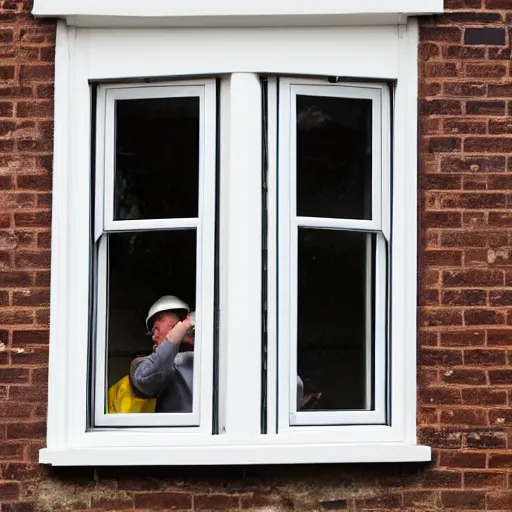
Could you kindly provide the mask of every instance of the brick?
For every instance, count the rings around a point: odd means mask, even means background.
[[[447,59],[470,59],[474,60],[485,59],[485,48],[463,46],[459,45],[455,45],[453,46],[448,46],[443,48],[443,56]]]
[[[471,28],[467,27],[464,32],[464,44],[469,45],[506,45],[506,30],[503,28],[493,28],[489,27],[477,28]]]
[[[474,385],[484,385],[487,383],[487,379],[486,374],[484,370],[479,370],[473,369],[469,370],[463,369],[454,369],[446,372],[442,373],[442,379],[444,383],[451,384]]]
[[[435,227],[454,227],[454,228],[462,226],[462,217],[460,212],[431,212],[433,211],[424,213],[424,221],[426,226],[434,228]]]
[[[19,443],[8,443],[4,441],[0,443],[0,461],[10,461],[21,460],[23,457],[23,445]]]
[[[486,454],[477,452],[453,452],[443,451],[440,455],[439,466],[444,467],[465,468],[482,469],[486,467]]]
[[[462,444],[462,434],[460,430],[452,428],[439,428],[441,429],[427,427],[425,428],[420,428],[418,434],[418,443],[427,445],[433,448],[439,448],[460,449]]]
[[[462,266],[462,251],[448,250],[430,250],[424,252],[422,260],[425,265],[434,266]]]
[[[20,251],[15,254],[15,263],[16,267],[20,268],[41,269],[46,269],[50,267],[50,251],[45,251],[41,250],[39,251]]]
[[[447,115],[453,115],[462,114],[462,105],[461,101],[453,100],[440,100],[436,99],[434,100],[426,100],[420,101],[419,106],[419,110],[421,115],[434,115],[438,114]]]
[[[32,283],[33,278],[31,274],[27,272],[17,271],[10,272],[0,272],[0,287],[5,288],[10,287],[30,286]]]
[[[4,384],[15,384],[19,383],[23,384],[28,382],[28,376],[29,374],[27,369],[23,368],[0,367],[0,381]]]
[[[512,227],[512,214],[505,212],[489,212],[488,221],[489,226],[506,227]]]
[[[487,87],[487,83],[477,82],[448,82],[443,84],[443,92],[445,96],[462,97],[481,97],[486,96]]]
[[[29,311],[17,310],[16,309],[8,310],[0,310],[0,324],[8,325],[11,324],[17,324],[21,325],[28,324],[32,324],[34,320],[33,312]]]
[[[21,118],[51,118],[53,114],[53,102],[46,100],[39,100],[37,101],[19,101],[17,104],[17,116]],[[0,104],[0,112],[1,110],[1,102]]]
[[[17,183],[18,189],[23,190],[51,190],[52,186],[52,176],[49,174],[40,174],[36,175],[17,176]]]
[[[460,11],[458,12],[448,12],[445,14],[436,17],[437,22],[443,24],[451,23],[452,24],[475,24],[482,23],[486,24],[491,23],[497,23],[502,21],[502,17],[500,13],[476,11]],[[450,10],[449,4],[444,7]],[[475,1],[479,4],[479,0]]]
[[[35,213],[16,212],[14,217],[15,219],[15,225],[18,227],[50,227],[51,223],[51,213],[48,211],[33,212]]]
[[[433,349],[427,348],[429,349],[421,349],[419,359],[419,364],[428,366],[443,365],[441,366],[457,365],[462,364],[462,352],[459,350],[455,350]]]
[[[506,365],[506,354],[504,350],[492,350],[473,349],[469,350],[464,350],[464,364],[469,365]]]
[[[509,426],[512,425],[512,409],[508,408],[509,409],[493,409],[489,411],[489,419],[491,424],[498,425],[505,425]]]
[[[508,137],[503,137],[499,138],[493,137],[469,137],[464,140],[464,151],[472,153],[512,153],[512,138]]]
[[[42,344],[47,344],[49,334],[47,330],[22,330],[18,331],[13,331],[13,345]]]
[[[485,305],[487,301],[487,292],[484,290],[466,289],[464,290],[449,290],[442,292],[442,297],[441,302],[446,305],[459,306],[463,305],[472,306]]]
[[[501,209],[507,207],[507,198],[506,194],[500,193],[484,193],[486,192],[472,193],[467,192],[463,193],[454,193],[446,194],[442,197],[441,202],[443,208],[454,208],[477,209]]]
[[[463,321],[462,312],[457,310],[449,310],[441,308],[435,309],[430,308],[423,311],[421,319],[422,325],[426,327],[439,326],[451,326],[462,325]],[[503,322],[504,324],[504,317]]]
[[[485,493],[476,491],[463,491],[441,491],[441,501],[443,506],[447,508],[458,508],[462,510],[466,510],[481,509],[485,508]]]
[[[466,270],[447,270],[442,272],[442,278],[443,284],[447,287],[462,287],[466,286],[470,287],[481,286],[495,286],[504,285],[504,273],[500,270],[474,269],[468,269]]]
[[[12,117],[13,115],[13,105],[11,102],[5,101],[0,101],[0,117]]]
[[[455,175],[447,175],[443,174],[437,175],[431,174],[424,177],[423,184],[425,190],[460,190],[462,187],[462,181],[460,177]],[[449,212],[452,213],[458,213],[456,212]]]
[[[358,510],[375,509],[382,509],[386,510],[393,509],[397,509],[401,508],[401,497],[397,494],[383,494],[383,495],[366,498],[356,498],[354,501],[356,506]]]
[[[43,64],[45,65],[22,65],[20,69],[20,77],[22,81],[47,81],[53,79],[54,73],[54,69],[53,65]]]
[[[91,505],[93,509],[96,508],[103,510],[111,510],[115,509],[118,510],[133,509],[134,505],[133,497],[113,498],[97,498],[93,496]]]
[[[441,411],[440,424],[449,424],[456,425],[454,424],[465,425],[475,425],[479,426],[486,425],[488,424],[486,411],[478,410],[456,409],[454,410],[445,410]]]
[[[502,390],[475,388],[461,389],[462,397],[462,403],[465,405],[503,405],[507,403],[507,396],[506,391]]]
[[[510,384],[512,381],[512,370],[489,370],[489,379],[491,385],[497,385]]]
[[[495,491],[487,493],[487,510],[512,510],[512,491]]]
[[[474,173],[489,172],[493,173],[506,171],[506,158],[499,156],[489,155],[489,157],[459,157],[447,156],[441,158],[441,168],[443,172],[458,173]]]
[[[487,430],[489,431],[473,431],[464,434],[464,446],[468,448],[491,449],[502,449],[506,448],[507,442],[507,438],[505,433],[498,431]]]
[[[445,6],[444,4],[445,9],[479,9],[482,5],[482,0],[445,0]]]
[[[512,134],[512,123],[508,121],[504,120],[490,119],[489,122],[489,134]]]
[[[9,399],[15,402],[17,401],[25,403],[26,402],[37,403],[46,402],[48,398],[47,388],[40,385],[36,386],[19,386],[11,385],[9,391]]]
[[[501,83],[497,84],[488,84],[488,96],[492,98],[493,97],[498,97],[509,98],[512,94],[512,83],[506,83],[502,84]]]
[[[425,138],[424,141],[425,147],[424,151],[431,153],[447,153],[460,152],[462,147],[462,143],[461,139],[453,137],[433,137],[429,138]],[[476,150],[472,151],[476,153]]]
[[[19,353],[15,351],[11,354],[12,362],[13,364],[28,365],[44,365],[48,364],[48,347],[42,346],[34,346],[32,345],[28,347],[23,347],[23,352]],[[44,339],[44,343],[48,343],[47,337]]]
[[[512,346],[512,329],[506,329],[502,330],[488,330],[488,339],[487,344],[491,346],[505,346],[509,345]]]
[[[173,509],[184,510],[188,510],[192,508],[192,498],[189,494],[173,492],[152,492],[148,494],[135,494],[134,497],[135,508],[145,508],[151,510]]]
[[[7,424],[6,428],[7,430],[7,439],[11,439],[16,440],[25,439],[44,438],[46,434],[46,421],[33,421],[28,423],[20,422],[13,424]]]
[[[470,115],[505,115],[506,109],[506,103],[503,101],[466,101],[466,113]]]
[[[465,488],[482,489],[486,488],[491,489],[495,489],[506,488],[507,478],[505,474],[493,472],[478,472],[472,471],[470,472],[465,472],[463,478]]]
[[[4,481],[4,482],[0,481],[0,502],[2,502],[18,500],[20,496],[20,488],[18,482],[8,482]]]
[[[512,453],[503,454],[489,453],[489,468],[512,469]]]
[[[464,311],[464,323],[467,325],[499,325],[505,323],[505,317],[503,313],[504,312],[482,309],[473,309]]]
[[[462,400],[460,390],[447,388],[448,387],[431,387],[426,389],[420,389],[419,392],[420,402],[425,405],[433,404],[440,405],[452,405],[461,404]]]
[[[194,495],[194,510],[213,510],[234,509],[238,509],[239,507],[240,500],[239,496],[215,494],[208,495],[206,494],[204,495]]]
[[[0,402],[0,421],[4,418],[13,418],[20,419],[29,418],[31,414],[33,408],[32,404],[23,404],[1,401]]]
[[[443,126],[443,130],[445,134],[455,134],[459,133],[464,134],[485,134],[487,131],[487,123],[484,121],[469,121],[464,118],[461,119],[444,119]]]
[[[458,43],[462,41],[462,30],[457,27],[450,27],[422,26],[420,30],[420,37],[422,41],[449,42]]]
[[[45,306],[49,306],[50,302],[50,293],[49,289],[44,289],[40,290],[34,289],[30,289],[22,291],[17,291],[13,292],[13,300],[12,302],[13,306],[34,306],[38,307]]]
[[[502,64],[493,64],[475,63],[471,63],[466,65],[466,76],[470,78],[493,78],[491,79],[501,78],[507,75],[507,67]]]

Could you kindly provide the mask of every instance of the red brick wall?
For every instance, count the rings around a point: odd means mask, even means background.
[[[512,511],[512,407],[512,366],[512,268],[511,263],[512,201],[512,121],[507,117],[512,110],[511,44],[508,26],[512,21],[512,0],[446,0],[447,14],[421,21],[420,74],[420,121],[419,394],[419,439],[434,448],[433,464],[416,464],[232,468],[47,468],[37,464],[38,448],[44,444],[49,300],[49,247],[52,129],[52,87],[55,23],[32,19],[29,0],[0,0],[0,343],[0,512],[17,512],[65,510],[205,510],[234,509],[387,511],[480,510]]]

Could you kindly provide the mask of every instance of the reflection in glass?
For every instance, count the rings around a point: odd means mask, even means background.
[[[298,243],[298,372],[304,383],[304,397],[302,409],[329,410],[371,409],[373,392],[371,383],[373,350],[375,275],[374,270],[375,234],[337,230],[299,228]]]
[[[356,219],[371,219],[372,127],[372,100],[297,95],[296,106],[297,126],[297,215],[302,216]]]
[[[169,98],[121,100],[116,101],[115,187],[114,220],[140,219],[189,218],[198,216],[199,142],[199,114],[200,102],[199,97]]]
[[[156,328],[152,321],[159,317],[159,333],[167,332],[179,321],[184,319],[187,314],[185,306],[164,300],[164,307],[158,308],[146,327],[146,319],[151,305],[162,296],[174,295],[189,306],[191,310],[195,308],[196,278],[196,230],[177,230],[171,231],[116,233],[108,234],[108,270],[107,331],[108,362],[107,385],[109,389],[126,376],[130,376],[131,392],[137,398],[156,398],[155,412],[192,412],[193,338],[188,337],[180,344],[173,346],[168,342],[164,351],[156,347],[155,336]],[[136,377],[142,384],[134,387],[134,360],[151,356],[153,360],[145,363],[147,372]],[[181,366],[177,374],[170,375],[158,371],[159,365],[170,368],[174,365]],[[163,314],[168,308],[176,316]],[[119,412],[153,412],[132,410]],[[153,335],[145,335],[153,328]],[[137,360],[136,366],[145,361]],[[164,334],[158,341],[163,342]]]

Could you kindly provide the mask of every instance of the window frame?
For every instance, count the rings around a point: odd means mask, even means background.
[[[278,279],[278,300],[279,322],[278,343],[280,381],[278,385],[279,427],[280,432],[299,427],[330,425],[385,424],[388,388],[386,363],[387,347],[386,307],[388,302],[387,285],[387,251],[379,234],[389,243],[390,177],[390,139],[387,135],[391,128],[389,89],[387,84],[348,82],[341,84],[295,78],[281,78],[279,82],[279,101],[278,194],[278,216],[268,223],[279,227],[272,236],[277,235]],[[297,345],[298,337],[297,327],[298,317],[297,309],[298,249],[298,233],[300,228],[312,228],[373,233],[377,234],[376,299],[380,298],[375,309],[380,329],[375,328],[375,366],[373,379],[381,385],[381,392],[375,394],[376,407],[374,411],[296,411],[296,400]],[[302,216],[297,214],[296,113],[296,99],[298,95],[317,96],[334,98],[366,99],[372,101],[372,177],[371,181],[372,213],[370,219],[357,219],[313,217]]]
[[[48,446],[40,451],[40,462],[56,465],[251,464],[277,463],[429,461],[431,449],[416,444],[415,415],[416,263],[415,259],[416,219],[417,23],[411,19],[407,26],[327,27],[228,29],[137,30],[75,29],[59,21],[56,64],[55,131],[49,393]],[[397,276],[392,298],[403,319],[394,325],[393,386],[401,390],[389,425],[371,425],[316,428],[277,432],[276,416],[267,418],[267,434],[261,434],[259,407],[260,368],[253,369],[261,360],[261,275],[250,270],[261,264],[261,237],[250,237],[247,232],[260,232],[261,224],[261,179],[261,114],[258,73],[294,76],[345,76],[396,81],[394,118],[394,174],[396,182],[393,212],[396,259],[391,262],[391,272]],[[220,326],[219,341],[227,356],[219,361],[219,394],[224,393],[227,406],[219,412],[219,435],[135,429],[124,432],[87,429],[87,370],[83,364],[88,352],[88,259],[90,138],[90,82],[120,80],[216,76],[233,75],[232,92],[219,100],[226,105],[226,119],[220,123],[221,148],[220,212],[219,281]],[[276,319],[269,316],[269,348],[275,351]],[[269,161],[269,182],[275,181],[276,161]],[[269,392],[276,391],[277,375],[269,374]],[[276,276],[275,263],[269,260],[269,279]],[[245,243],[228,243],[223,233],[239,239]],[[269,289],[269,301],[276,293],[275,282]],[[256,383],[242,391],[244,380]],[[277,191],[269,189],[270,206]],[[157,44],[159,54],[148,57]],[[376,63],[369,70],[368,57]],[[170,55],[170,59],[159,59],[160,54]]]
[[[174,432],[211,432],[213,395],[214,278],[215,252],[215,218],[216,132],[216,83],[212,78],[200,80],[163,82],[156,84],[106,84],[97,86],[95,181],[94,241],[97,254],[93,258],[97,263],[96,284],[95,327],[91,344],[94,353],[93,378],[95,383],[91,391],[93,404],[92,427],[161,427],[174,428]],[[182,230],[191,229],[196,232],[196,305],[197,325],[194,355],[193,408],[192,413],[120,414],[105,414],[108,389],[106,384],[108,367],[107,361],[108,247],[109,234],[141,232]],[[115,104],[119,100],[175,98],[184,98],[199,97],[198,217],[180,218],[114,220],[115,190]]]

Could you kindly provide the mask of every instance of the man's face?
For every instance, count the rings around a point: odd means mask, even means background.
[[[154,350],[164,341],[166,336],[173,327],[179,322],[179,318],[176,314],[168,312],[164,312],[157,316],[153,324],[152,331],[152,339],[154,343],[153,350]]]

